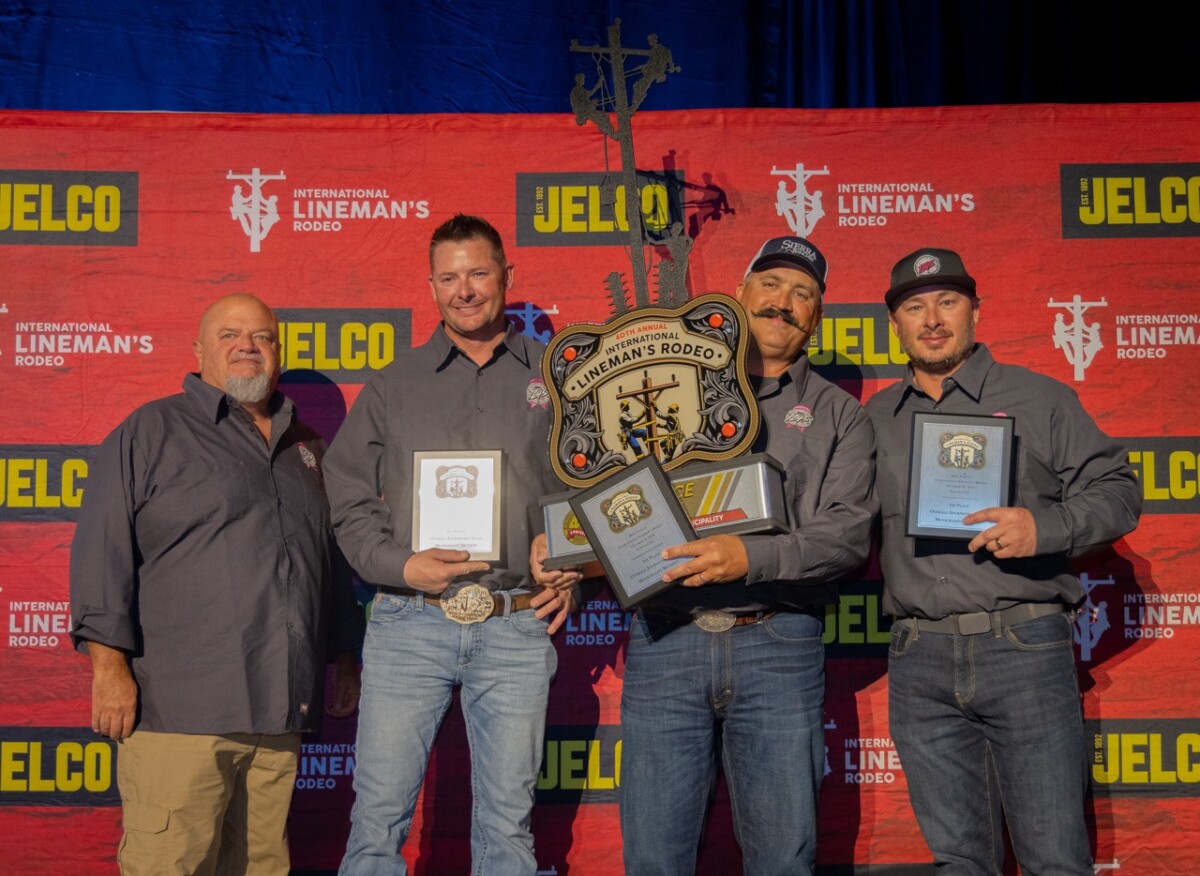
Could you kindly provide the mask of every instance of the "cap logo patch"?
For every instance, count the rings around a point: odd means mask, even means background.
[[[784,240],[780,248],[781,253],[788,253],[797,255],[812,263],[816,263],[816,255],[812,248],[793,240]]]
[[[922,255],[917,258],[914,263],[914,267],[916,276],[920,277],[939,273],[941,268],[940,261],[936,256],[930,255]]]

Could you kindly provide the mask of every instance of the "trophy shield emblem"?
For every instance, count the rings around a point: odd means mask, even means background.
[[[726,460],[748,451],[759,429],[759,413],[745,369],[749,338],[744,312],[735,298],[717,292],[696,297],[678,308],[638,307],[604,324],[581,323],[567,327],[551,338],[541,365],[552,404],[551,463],[558,478],[571,487],[584,488],[652,454],[667,471],[694,460]]]

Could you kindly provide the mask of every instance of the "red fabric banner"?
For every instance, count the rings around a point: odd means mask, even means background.
[[[508,313],[520,330],[544,339],[572,322],[601,322],[613,314],[612,272],[633,298],[618,150],[572,116],[264,116],[7,112],[0,114],[0,243],[5,279],[0,296],[0,600],[6,620],[0,687],[0,861],[20,874],[112,873],[120,823],[114,747],[89,732],[90,668],[68,645],[67,561],[91,449],[138,404],[179,391],[202,309],[220,294],[248,290],[276,308],[282,323],[284,386],[307,420],[331,438],[367,376],[430,335],[438,317],[427,285],[429,233],[454,212],[480,213],[499,227],[516,268]],[[762,240],[793,232],[813,239],[831,261],[825,318],[808,351],[815,365],[863,400],[898,377],[904,365],[881,303],[892,263],[921,245],[957,248],[978,281],[983,312],[977,333],[1000,360],[1025,365],[1070,384],[1105,430],[1125,442],[1144,488],[1145,510],[1138,530],[1080,566],[1088,598],[1076,626],[1085,713],[1093,751],[1093,814],[1097,869],[1160,876],[1200,870],[1200,854],[1186,827],[1200,816],[1200,492],[1200,435],[1189,390],[1200,359],[1200,104],[809,111],[690,111],[637,114],[633,125],[651,293],[671,247],[690,237],[689,293],[732,292]],[[887,620],[881,613],[879,571],[873,565],[827,615],[826,773],[821,804],[821,864],[860,868],[927,864],[887,725]],[[616,794],[620,784],[620,691],[628,616],[607,592],[587,605],[555,639],[560,658],[534,819],[540,873],[608,876],[621,870]],[[353,796],[354,722],[345,719],[305,742],[290,831],[297,870],[333,870],[341,858]],[[442,730],[406,855],[418,874],[469,872],[469,789],[461,716],[453,709]],[[739,863],[724,792],[718,793],[698,872],[733,873]]]

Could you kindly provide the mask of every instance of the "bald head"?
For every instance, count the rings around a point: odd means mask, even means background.
[[[255,296],[244,293],[236,293],[221,298],[211,304],[202,314],[198,338],[194,344],[201,380],[225,392],[245,405],[264,405],[277,385],[280,372],[277,319],[269,307]]]

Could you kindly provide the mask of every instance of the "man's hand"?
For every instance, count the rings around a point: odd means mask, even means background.
[[[332,697],[326,702],[325,713],[331,717],[342,718],[353,714],[358,708],[361,692],[360,668],[355,652],[342,652],[335,659]]]
[[[91,725],[94,732],[119,742],[130,736],[134,729],[138,699],[138,689],[125,653],[120,650],[90,640],[86,646],[92,662],[93,672]]]
[[[684,586],[697,587],[708,584],[732,582],[745,577],[748,570],[748,556],[744,545],[740,538],[732,535],[715,535],[665,549],[662,553],[664,560],[684,557],[691,558],[686,562],[667,570],[663,575],[663,581],[680,583]]]
[[[968,548],[972,553],[984,547],[999,559],[1027,557],[1036,555],[1037,538],[1036,525],[1032,514],[1027,508],[1013,507],[993,507],[972,513],[963,518],[963,523],[969,525],[988,521],[996,525],[982,531],[969,542]]]
[[[581,572],[575,569],[547,570],[543,568],[543,563],[548,553],[547,539],[544,533],[538,535],[532,540],[530,551],[530,564],[533,580],[543,587],[554,589],[568,589],[578,584],[582,578]]]
[[[554,615],[550,620],[547,629],[547,634],[552,635],[560,629],[570,614],[578,608],[579,600],[579,590],[577,586],[572,586],[560,589],[545,588],[534,594],[531,604],[536,610],[535,614],[539,619]]]
[[[471,574],[485,572],[490,569],[490,563],[479,561],[470,561],[468,552],[435,548],[430,548],[414,553],[407,561],[404,568],[405,583],[414,589],[435,595],[444,591],[454,579]]]

